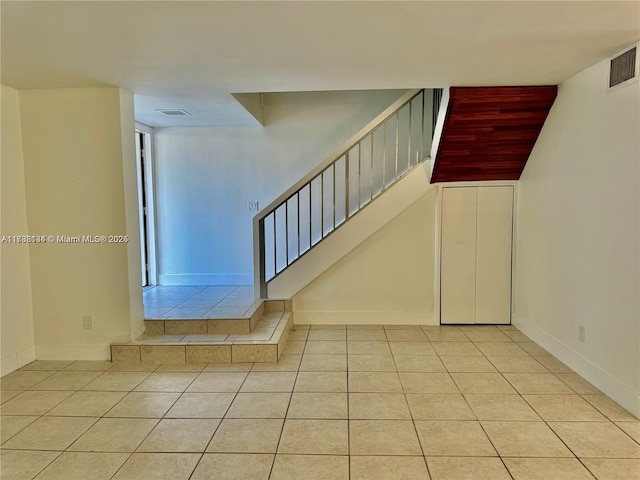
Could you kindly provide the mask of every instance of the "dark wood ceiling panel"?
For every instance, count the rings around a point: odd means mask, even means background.
[[[557,94],[557,86],[535,86],[531,87],[451,87],[449,105],[437,154],[431,182],[475,181],[498,180],[515,180],[519,179]]]

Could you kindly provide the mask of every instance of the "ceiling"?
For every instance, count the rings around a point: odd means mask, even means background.
[[[1,1],[1,83],[20,89],[107,86],[118,86],[135,93],[137,117],[152,125],[257,125],[254,117],[232,100],[230,93],[407,88],[453,86],[555,84],[640,38],[640,2],[587,1],[495,2],[426,2],[382,1],[378,2],[170,1]],[[179,108],[195,111],[188,117],[161,118],[158,108]]]

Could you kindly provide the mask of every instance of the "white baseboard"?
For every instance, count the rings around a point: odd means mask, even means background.
[[[174,286],[203,285],[253,285],[253,274],[159,274],[159,285]]]
[[[513,325],[538,344],[560,360],[608,396],[621,405],[635,416],[640,418],[640,392],[635,392],[613,375],[592,362],[570,348],[538,327],[523,319],[514,317]]]
[[[396,325],[438,325],[430,312],[417,312],[395,311],[391,312],[385,311],[329,312],[301,311],[296,311],[294,317],[294,324],[301,325],[316,325],[320,324],[335,325],[341,324],[360,325],[365,325],[370,324],[377,325],[381,324]]]
[[[39,360],[110,360],[111,356],[110,351],[110,344],[75,344],[71,345],[35,345],[36,358]]]
[[[3,356],[1,360],[0,375],[3,376],[14,371],[23,366],[34,361],[35,359],[35,350],[34,346],[29,346],[7,355]]]

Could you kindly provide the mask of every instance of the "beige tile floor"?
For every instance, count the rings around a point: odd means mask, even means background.
[[[255,304],[253,286],[150,286],[143,289],[143,298],[145,317],[149,319],[218,318],[241,317]]]
[[[2,428],[1,479],[106,479],[363,480],[395,479],[472,480],[576,480],[581,479],[640,480],[640,421],[512,327],[314,327],[295,327],[281,362],[274,364],[132,365],[103,362],[36,362],[2,378]]]

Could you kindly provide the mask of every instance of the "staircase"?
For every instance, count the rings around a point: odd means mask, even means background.
[[[314,169],[254,217],[254,293],[257,298],[290,297],[310,281],[309,271],[316,276],[348,252],[350,248],[343,248],[337,253],[333,252],[318,261],[318,255],[307,260],[302,276],[291,268],[321,245],[326,245],[333,234],[399,182],[421,168],[429,157],[437,120],[444,117],[440,112],[441,90],[423,89],[409,91],[372,121]],[[356,243],[347,241],[351,249]],[[367,236],[359,236],[360,241]],[[384,223],[379,222],[379,229]]]

